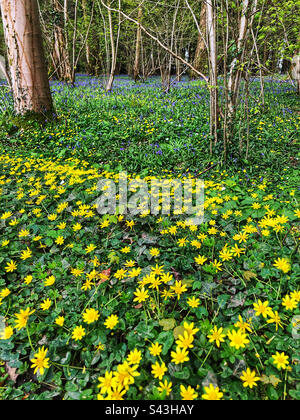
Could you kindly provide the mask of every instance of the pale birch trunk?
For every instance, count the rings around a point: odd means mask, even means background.
[[[209,60],[210,78],[209,82],[210,96],[210,132],[211,138],[210,151],[211,155],[213,151],[213,138],[216,146],[218,139],[218,124],[219,120],[218,99],[218,75],[217,52],[217,45],[216,22],[216,7],[215,0],[209,0],[206,2],[207,6],[207,29],[209,48]]]
[[[115,42],[112,17],[112,13],[110,9],[108,9],[109,30],[110,34],[111,54],[111,63],[109,76],[108,81],[106,85],[106,91],[108,92],[112,91],[114,81],[115,77],[117,62],[117,56],[119,44],[120,35],[121,21],[121,16],[119,12],[119,23],[118,28],[117,39]],[[120,0],[119,1],[119,11],[121,7],[120,3]]]
[[[89,41],[88,36],[86,41],[85,48],[85,54],[87,66],[86,71],[87,69],[87,73],[90,73],[92,69],[91,62],[91,55]],[[82,0],[83,15],[85,27],[85,31],[88,32],[89,28],[89,19],[87,11],[87,7],[86,0]]]
[[[133,70],[133,78],[136,83],[138,79],[140,74],[140,65],[141,49],[141,45],[142,31],[140,26],[143,14],[143,10],[141,6],[138,11],[138,19],[139,25],[137,29],[136,48],[135,60]]]
[[[237,54],[231,64],[228,84],[229,102],[229,110],[228,108],[229,121],[232,122],[235,114],[240,88],[242,75],[242,71],[245,55],[245,49],[247,38],[249,31],[249,17],[251,14],[251,10],[254,14],[255,11],[252,8],[252,4],[251,0],[243,0],[243,6],[242,13],[239,25],[239,35],[237,45]]]
[[[37,0],[1,0],[1,7],[2,17],[7,48],[8,63],[9,65],[15,110],[17,114],[24,115],[28,113],[43,114],[53,113],[53,106],[43,48],[42,37],[39,19]]]

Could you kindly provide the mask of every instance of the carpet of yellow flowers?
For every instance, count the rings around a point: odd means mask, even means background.
[[[186,222],[184,215],[156,216],[146,213],[133,217],[129,215],[98,215],[95,202],[98,197],[97,183],[101,179],[112,179],[118,183],[120,174],[100,170],[79,159],[58,160],[9,156],[3,153],[0,157],[0,188],[1,200],[0,223],[0,321],[0,359],[17,372],[15,383],[0,380],[0,398],[89,399],[207,399],[282,399],[299,397],[299,323],[300,319],[299,256],[298,252],[300,212],[296,189],[292,190],[283,183],[274,187],[264,179],[255,179],[247,185],[239,181],[245,175],[241,172],[234,179],[224,172],[207,177],[205,184],[205,221],[200,227]],[[171,178],[172,174],[165,172],[165,178]]]

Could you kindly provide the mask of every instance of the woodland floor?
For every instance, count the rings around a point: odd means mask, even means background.
[[[241,140],[245,142],[247,130],[242,100],[227,162],[223,162],[221,144],[213,156],[209,156],[209,96],[201,81],[176,83],[170,94],[162,94],[158,78],[136,85],[127,77],[118,77],[113,93],[103,93],[100,79],[79,75],[74,89],[53,81],[52,89],[58,116],[44,125],[13,118],[9,94],[0,86],[0,103],[4,112],[0,117],[0,399],[202,399],[300,399],[299,323],[300,319],[299,216],[299,98],[290,82],[265,80],[266,104],[263,110],[258,102],[259,84],[255,79],[251,84],[249,158],[245,160],[245,144],[241,156],[237,147]],[[200,226],[189,225],[184,215],[156,216],[147,213],[138,216],[98,215],[95,206],[98,180],[119,180],[119,172],[126,172],[129,181],[140,177],[150,183],[155,178],[205,180],[205,220]],[[39,349],[45,367],[37,372],[32,367]],[[47,351],[47,362],[41,348]]]

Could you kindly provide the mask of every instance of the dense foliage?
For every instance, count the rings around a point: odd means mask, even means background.
[[[0,223],[0,315],[4,318],[5,328],[0,326],[0,399],[102,399],[282,399],[299,399],[299,322],[300,318],[299,219],[300,215],[298,182],[297,135],[299,131],[298,100],[289,82],[266,82],[266,106],[263,113],[254,100],[251,104],[250,148],[249,161],[243,161],[233,146],[228,167],[221,167],[221,158],[208,156],[209,134],[207,107],[208,95],[201,82],[181,82],[167,95],[161,93],[158,79],[136,85],[127,78],[119,78],[112,93],[103,93],[100,80],[80,76],[74,89],[58,83],[51,84],[59,117],[42,125],[18,118],[8,118],[10,97],[5,95],[6,112],[1,125],[0,183],[1,202]],[[154,177],[205,180],[205,221],[200,227],[188,224],[184,215],[156,216],[145,213],[139,216],[101,216],[96,212],[95,202],[99,195],[97,184],[100,179],[119,180],[119,171],[128,171],[128,179],[145,178],[149,184]],[[244,123],[241,119],[236,141],[244,136]],[[252,87],[254,97],[259,86],[254,80]]]

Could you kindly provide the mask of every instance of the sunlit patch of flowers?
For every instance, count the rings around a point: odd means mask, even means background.
[[[296,377],[299,372],[299,340],[294,325],[300,313],[299,264],[298,256],[299,214],[297,200],[278,186],[279,200],[273,199],[274,187],[265,182],[255,181],[251,187],[245,188],[224,174],[206,180],[205,220],[201,226],[194,225],[183,215],[154,216],[150,214],[101,216],[97,212],[97,181],[103,178],[119,181],[119,174],[93,167],[84,161],[69,159],[64,162],[39,158],[18,158],[0,155],[1,183],[0,313],[5,319],[0,331],[0,359],[10,362],[21,372],[31,371],[35,384],[51,383],[50,392],[57,392],[66,398],[111,399],[167,398],[187,400],[258,399],[263,397],[274,399],[297,397]],[[158,203],[162,206],[166,197],[161,192]],[[153,176],[145,178],[150,183]]]

